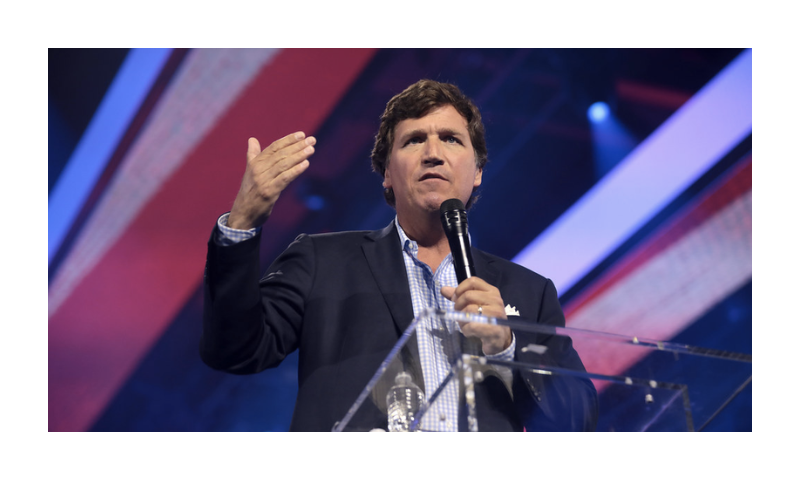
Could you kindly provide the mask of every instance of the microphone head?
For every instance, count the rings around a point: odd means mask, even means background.
[[[440,214],[443,214],[448,211],[459,210],[465,210],[464,204],[460,199],[456,198],[452,198],[443,202],[440,207]]]
[[[467,227],[467,216],[463,202],[457,198],[453,198],[443,202],[440,206],[440,218],[445,232],[449,237],[456,229],[463,233]]]

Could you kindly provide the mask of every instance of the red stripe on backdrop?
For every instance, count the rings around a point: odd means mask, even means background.
[[[599,297],[620,281],[647,263],[723,208],[742,194],[752,189],[752,156],[748,155],[722,180],[723,184],[700,200],[690,205],[691,210],[682,212],[668,224],[660,228],[657,235],[649,240],[623,259],[614,267],[578,296],[563,306],[568,327],[573,314]]]
[[[140,213],[122,236],[49,320],[49,431],[83,431],[88,429],[201,282],[207,241],[216,217],[230,208],[243,172],[248,136],[256,136],[264,148],[273,140],[297,130],[313,133],[324,121],[342,96],[374,55],[375,50],[284,50],[265,67],[206,137]],[[271,219],[273,226],[290,227],[301,220],[307,211],[287,194]]]
[[[602,275],[579,296],[564,306],[567,327],[619,334],[654,340],[669,340],[694,321],[705,311],[742,283],[745,271],[750,271],[750,260],[741,255],[747,244],[752,229],[748,198],[752,190],[752,156],[745,156],[704,195],[688,204],[606,273]],[[579,335],[572,341],[588,371],[605,375],[621,375],[649,351],[637,348],[611,348]],[[607,382],[594,381],[599,392],[608,386]]]

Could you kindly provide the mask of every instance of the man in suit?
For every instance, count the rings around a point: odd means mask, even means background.
[[[441,203],[455,197],[471,207],[487,160],[484,129],[477,107],[453,85],[421,80],[390,100],[383,115],[372,156],[373,167],[383,178],[385,198],[398,214],[384,230],[300,236],[273,263],[259,282],[258,248],[261,231],[283,189],[307,168],[317,140],[300,132],[286,136],[262,150],[256,138],[249,139],[246,170],[231,212],[221,217],[209,243],[206,270],[204,316],[201,356],[209,366],[235,373],[254,373],[277,365],[286,355],[299,348],[299,391],[290,429],[328,431],[342,418],[413,318],[429,307],[503,318],[511,307],[524,318],[545,325],[564,326],[564,319],[552,282],[520,266],[477,250],[473,251],[477,275],[457,284],[449,245],[438,214]],[[478,423],[480,430],[592,430],[597,422],[596,392],[589,381],[569,376],[511,373],[501,369],[478,384]],[[459,333],[477,354],[493,359],[544,362],[578,370],[584,368],[567,338],[514,331],[505,326],[473,322],[459,324]],[[412,349],[425,391],[430,394],[447,370],[446,356],[436,335],[418,332],[417,344]],[[425,428],[435,430],[464,430],[463,413],[457,413],[457,391],[445,392]],[[385,428],[385,415],[376,404],[374,427]],[[529,344],[548,344],[547,353],[525,351]]]

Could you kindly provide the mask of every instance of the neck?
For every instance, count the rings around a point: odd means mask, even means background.
[[[427,215],[408,216],[402,215],[398,212],[398,221],[407,236],[416,242],[419,248],[418,258],[429,265],[435,271],[438,266],[441,262],[450,252],[449,243],[442,227],[438,212],[433,212]]]

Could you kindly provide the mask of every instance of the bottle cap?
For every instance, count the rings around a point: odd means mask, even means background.
[[[395,380],[395,384],[398,385],[409,385],[413,383],[411,377],[407,372],[403,371],[396,376]]]

